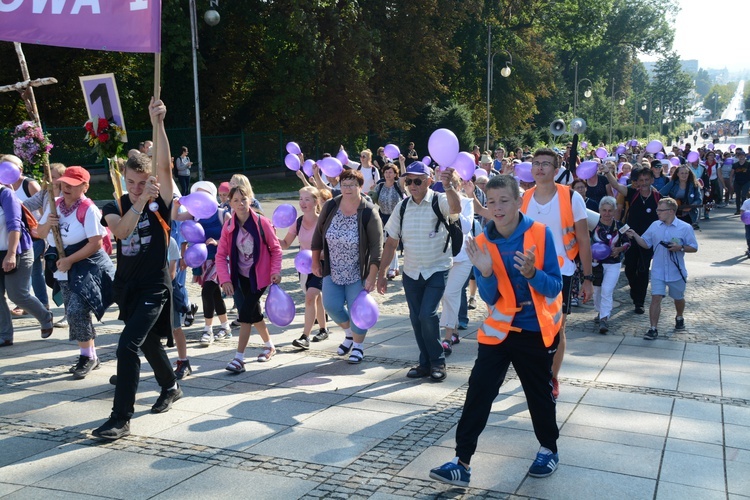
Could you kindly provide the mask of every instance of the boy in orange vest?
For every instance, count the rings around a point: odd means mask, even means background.
[[[491,217],[482,234],[466,243],[481,298],[490,306],[489,314],[478,332],[478,355],[471,373],[466,398],[456,434],[456,458],[440,467],[430,470],[430,478],[458,486],[468,486],[471,473],[470,460],[476,449],[479,436],[486,425],[492,405],[506,376],[508,367],[512,363],[523,387],[536,436],[541,446],[528,474],[534,477],[547,477],[555,471],[559,460],[556,443],[559,433],[556,421],[556,401],[552,394],[552,365],[559,341],[562,322],[562,277],[551,231],[544,225],[533,220],[519,211],[522,201],[517,181],[507,174],[491,177],[486,187],[487,205]]]

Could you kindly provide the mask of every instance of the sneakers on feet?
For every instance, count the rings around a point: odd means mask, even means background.
[[[98,358],[91,358],[84,355],[80,355],[77,363],[72,372],[73,374],[73,378],[79,380],[85,378],[91,371],[96,369],[100,367],[100,362]]]
[[[445,354],[446,357],[453,353],[452,352],[452,346],[450,342],[443,339],[442,344],[443,350]]]
[[[675,330],[685,330],[685,325],[684,318],[680,316],[679,316],[675,318]]]
[[[233,320],[230,324],[230,327],[233,328],[238,328],[240,327],[240,323],[238,319],[235,319],[237,320]]]
[[[431,478],[445,483],[457,486],[466,487],[469,485],[471,474],[471,468],[466,469],[464,466],[458,463],[458,459],[456,456],[452,461],[448,462],[437,468],[431,469],[429,476]]]
[[[651,340],[655,340],[658,336],[658,332],[657,328],[651,327],[644,336],[644,339]]]
[[[184,323],[184,327],[189,327],[193,324],[195,319],[195,315],[198,309],[198,305],[194,303],[190,303],[189,309],[185,316]]]
[[[645,311],[644,307],[640,305],[636,305],[634,309],[634,313],[637,314],[644,314],[645,312]]]
[[[53,326],[55,328],[68,328],[69,324],[67,320],[67,316],[64,316],[62,319],[54,323]]]
[[[223,340],[228,339],[232,337],[231,330],[222,326],[214,336],[214,340]]]
[[[151,409],[151,413],[162,413],[167,411],[171,408],[173,403],[180,399],[183,395],[183,391],[178,384],[177,387],[173,389],[162,388],[160,395],[156,402]]]
[[[555,400],[557,400],[559,396],[560,391],[559,388],[559,383],[556,377],[552,377],[551,381],[552,383],[552,395]]]
[[[453,333],[451,336],[451,343],[452,345],[456,345],[460,343],[460,338],[457,333]]]
[[[600,324],[599,333],[602,334],[606,334],[608,331],[608,319],[606,318],[601,318],[600,320]]]
[[[92,435],[98,438],[110,440],[116,440],[130,435],[129,420],[116,417],[115,414],[111,414],[109,419],[106,422],[96,429],[92,430]]]
[[[476,300],[475,297],[470,297],[468,300],[467,305],[467,309],[469,310],[473,310],[477,308]]]
[[[276,351],[275,347],[265,347],[261,354],[258,355],[257,360],[259,362],[266,362],[268,361],[275,355]]]
[[[321,328],[317,334],[313,336],[312,341],[315,342],[319,342],[328,339],[329,335],[328,331],[324,328]]]
[[[292,341],[292,345],[295,347],[300,348],[306,350],[310,348],[310,342],[308,338],[308,337],[303,334],[299,339],[296,339]]]
[[[211,345],[213,343],[214,337],[211,331],[204,331],[204,332],[201,337],[200,342],[201,346],[207,347]]]
[[[554,473],[559,463],[559,457],[557,453],[546,453],[539,451],[528,472],[529,475],[533,477],[542,478],[547,477]]]
[[[175,375],[178,380],[182,380],[183,378],[192,374],[192,371],[189,360],[181,361],[183,360],[176,360],[176,366],[174,371]]]

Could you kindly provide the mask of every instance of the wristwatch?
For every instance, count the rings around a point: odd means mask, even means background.
[[[594,275],[592,274],[590,275],[584,275],[583,278],[585,280],[592,281],[592,283],[594,279]]]

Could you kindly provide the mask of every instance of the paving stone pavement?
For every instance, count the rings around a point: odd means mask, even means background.
[[[89,435],[109,414],[114,389],[107,382],[115,370],[115,348],[121,327],[112,308],[97,329],[101,368],[77,382],[66,372],[78,353],[62,328],[46,341],[38,338],[38,324],[31,318],[14,319],[16,345],[0,351],[0,496],[10,498],[68,497],[137,498],[226,498],[237,494],[258,498],[659,498],[750,498],[750,481],[745,473],[750,462],[750,337],[747,333],[750,261],[733,257],[744,243],[737,220],[724,210],[698,235],[702,250],[689,258],[687,332],[678,334],[666,326],[672,321],[669,301],[665,301],[659,340],[643,340],[648,318],[632,314],[625,279],[621,275],[609,336],[595,334],[592,305],[577,307],[569,317],[567,349],[558,404],[561,466],[549,479],[533,479],[525,474],[538,448],[520,385],[512,370],[499,395],[473,460],[471,488],[452,488],[428,479],[428,470],[453,458],[453,441],[476,349],[476,330],[483,313],[471,310],[471,324],[448,360],[448,377],[442,384],[405,378],[417,355],[399,278],[389,283],[389,294],[377,297],[382,318],[367,336],[364,363],[350,366],[334,353],[343,333],[333,325],[331,338],[301,352],[290,345],[302,330],[302,306],[289,328],[270,327],[279,352],[269,363],[248,362],[246,374],[233,375],[223,369],[236,349],[236,338],[200,347],[202,316],[186,332],[193,373],[182,382],[185,395],[167,414],[149,414],[159,390],[145,362],[129,438],[103,443]],[[282,285],[300,305],[303,301],[293,266],[294,250],[285,251]],[[252,336],[247,358],[260,348],[257,336]],[[191,298],[198,298],[197,287],[190,285]],[[266,212],[278,202],[266,201]]]

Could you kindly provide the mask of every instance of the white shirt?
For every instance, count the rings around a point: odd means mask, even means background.
[[[547,203],[543,205],[538,204],[534,196],[532,196],[525,214],[534,220],[545,224],[550,228],[553,238],[557,255],[563,259],[563,264],[561,268],[561,274],[565,276],[572,276],[576,269],[575,262],[568,258],[563,240],[561,218],[559,212],[559,204],[558,195],[556,192],[552,199]],[[573,192],[573,196],[571,202],[573,213],[573,219],[575,222],[587,219],[587,212],[585,202],[577,192]]]

